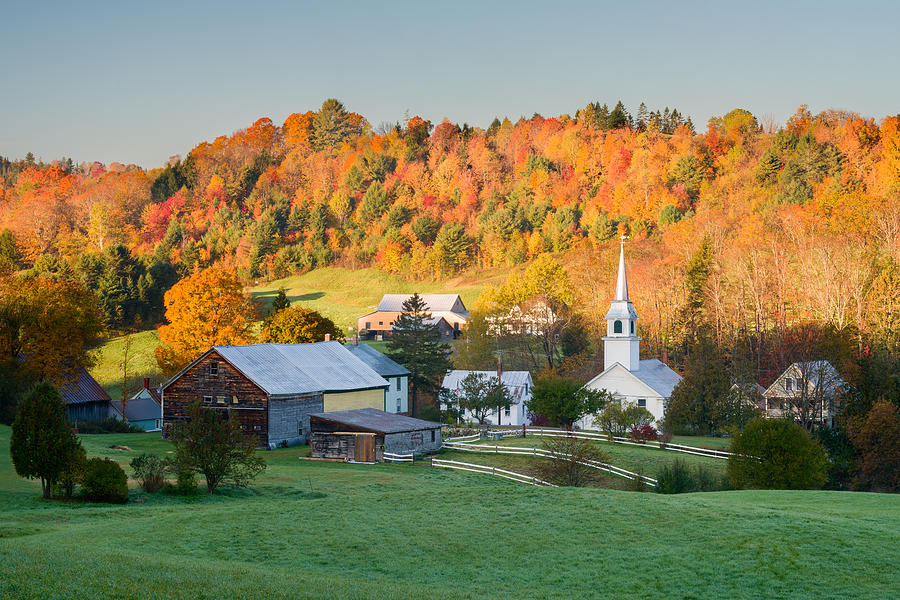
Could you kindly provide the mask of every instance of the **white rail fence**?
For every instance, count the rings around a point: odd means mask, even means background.
[[[719,459],[726,459],[734,453],[726,451],[669,443],[663,443],[656,441],[639,442],[628,438],[617,436],[610,436],[603,432],[592,430],[577,430],[569,431],[558,429],[531,427],[523,431],[522,428],[502,430],[489,430],[482,434],[490,437],[501,435],[505,437],[524,437],[528,435],[540,437],[571,437],[629,445],[654,448]],[[480,433],[462,438],[454,438],[447,441],[454,442],[460,441],[467,442],[471,439],[478,439]]]
[[[571,458],[568,454],[555,454],[549,451],[535,447],[527,448],[453,442],[443,444],[445,448],[463,451],[486,453],[539,456],[546,458]],[[609,474],[634,481],[638,480],[656,488],[657,480],[610,464],[597,461],[576,461],[580,464],[609,473]]]
[[[384,452],[383,457],[385,462],[407,462],[411,463],[414,462],[414,454],[400,454]]]
[[[535,486],[540,486],[559,487],[553,484],[534,477],[494,467],[450,460],[431,458],[432,467],[444,468],[486,474],[504,478],[513,481]]]

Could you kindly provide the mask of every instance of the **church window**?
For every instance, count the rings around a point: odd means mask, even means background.
[[[614,322],[614,327],[613,329],[614,333],[619,333],[619,334],[623,332],[623,328],[622,323],[619,319]]]
[[[634,321],[631,321],[630,324],[630,333],[633,335],[635,332],[635,325]]]

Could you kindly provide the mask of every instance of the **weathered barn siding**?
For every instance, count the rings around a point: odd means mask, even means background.
[[[348,460],[354,460],[356,453],[356,441],[360,436],[343,434],[325,431],[316,431],[311,434],[310,441],[310,455],[315,458],[324,458]],[[374,437],[375,462],[384,462],[384,436],[371,436]]]
[[[306,443],[310,429],[310,414],[324,411],[322,394],[310,394],[286,399],[278,398],[270,400],[269,409],[268,443],[274,447],[284,442],[291,445]]]
[[[227,411],[231,414],[236,415],[246,436],[255,438],[258,445],[263,446],[268,443],[268,412],[269,404],[267,394],[224,360],[213,350],[202,359],[185,371],[176,379],[168,384],[163,393],[163,407],[164,435],[168,435],[173,423],[186,418],[187,405],[194,400],[201,400],[205,406]],[[215,375],[210,373],[210,363],[216,363]]]
[[[80,422],[91,422],[93,423],[103,421],[111,416],[110,403],[108,402],[86,402],[75,404],[67,404],[67,410],[70,421],[76,424]]]
[[[336,393],[326,393],[324,397],[324,412],[331,412],[345,410],[351,410],[365,408],[375,408],[380,410],[384,409],[385,390],[381,388],[376,389],[364,390]]]
[[[440,450],[442,445],[441,432],[440,428],[435,429],[414,431],[386,434],[384,437],[384,451],[389,453],[406,454],[412,453],[417,454],[431,452]]]

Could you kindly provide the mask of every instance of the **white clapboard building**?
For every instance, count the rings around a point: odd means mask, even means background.
[[[640,339],[637,326],[638,316],[628,296],[628,286],[624,255],[624,237],[621,246],[615,297],[606,316],[608,334],[602,338],[604,343],[604,370],[584,386],[590,389],[605,389],[623,403],[634,404],[647,409],[658,423],[662,421],[666,403],[674,388],[682,379],[678,374],[658,359],[639,360]],[[595,415],[588,415],[577,423],[581,428],[592,429]]]
[[[502,407],[499,416],[496,408],[486,414],[486,422],[493,425],[518,426],[530,424],[526,403],[532,398],[533,381],[529,371],[503,371],[500,376],[500,381],[509,393],[512,399],[510,406]],[[445,375],[442,386],[445,389],[459,397],[462,381],[470,374],[478,374],[496,382],[497,372],[486,371],[452,370]],[[463,416],[464,421],[474,420],[474,415],[467,411]],[[447,405],[441,407],[446,409]]]

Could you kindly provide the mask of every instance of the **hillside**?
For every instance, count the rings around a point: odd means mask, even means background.
[[[435,471],[425,464],[368,466],[297,461],[298,448],[266,452],[269,469],[251,490],[227,490],[214,498],[202,495],[195,501],[133,493],[146,502],[112,506],[52,503],[39,500],[39,484],[15,477],[8,458],[9,427],[0,427],[0,596],[24,599],[55,597],[130,598],[300,597],[359,598],[622,598],[885,598],[894,594],[900,554],[895,543],[900,531],[900,496],[826,492],[730,492],[665,496],[605,490],[532,488],[479,475]],[[81,436],[90,455],[108,455],[123,463],[135,454],[106,448],[122,443],[136,450],[164,453],[169,445],[150,433],[126,436]]]

